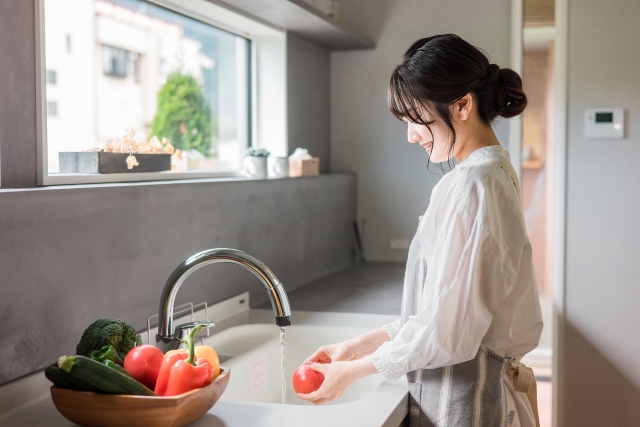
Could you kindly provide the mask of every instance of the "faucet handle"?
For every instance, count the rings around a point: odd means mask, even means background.
[[[204,320],[200,321],[195,321],[186,323],[176,326],[174,334],[174,339],[181,340],[184,336],[189,335],[192,329],[197,326],[207,327],[207,328],[215,326],[215,321],[209,320]]]

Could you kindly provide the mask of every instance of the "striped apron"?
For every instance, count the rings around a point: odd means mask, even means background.
[[[516,416],[516,411],[513,406],[507,404],[507,392],[504,379],[509,374],[513,380],[513,391],[525,393],[532,409],[536,425],[539,426],[537,410],[535,379],[530,368],[516,362],[515,358],[500,356],[481,345],[474,359],[462,363],[434,369],[419,369],[407,373],[409,395],[409,427],[512,427]],[[402,326],[406,323],[410,316],[417,314],[419,302],[421,298],[428,268],[417,232],[410,246],[404,283],[401,317]]]

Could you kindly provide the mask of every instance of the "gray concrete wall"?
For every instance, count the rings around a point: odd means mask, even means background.
[[[61,355],[73,353],[84,327],[100,317],[122,318],[139,329],[146,328],[146,317],[157,313],[161,289],[173,269],[190,255],[208,248],[225,247],[240,249],[265,262],[288,290],[350,265],[352,257],[352,222],[355,217],[355,176],[345,174],[293,179],[225,182],[211,181],[113,185],[0,191],[0,334],[1,384],[44,367]],[[250,291],[252,304],[259,304],[268,298],[263,286],[253,275],[235,266],[218,264],[195,272],[181,289],[176,303],[205,301],[216,302],[245,291]]]
[[[332,52],[331,85],[331,159],[333,171],[352,171],[358,174],[358,217],[365,220],[363,235],[365,254],[368,260],[391,261],[406,261],[407,252],[389,250],[389,240],[397,238],[410,240],[415,233],[418,217],[426,210],[432,189],[443,174],[432,164],[430,173],[427,169],[427,155],[420,146],[407,144],[406,127],[387,110],[386,92],[389,76],[408,47],[417,39],[441,33],[455,33],[487,51],[493,63],[509,67],[510,53],[510,2],[505,0],[478,0],[428,2],[419,0],[395,0],[379,8],[364,1],[350,0],[345,3],[344,12],[346,21],[355,20],[356,12],[368,7],[360,16],[362,33],[375,37],[377,41],[376,49],[365,51]],[[509,131],[507,126],[502,128],[498,136],[505,142]]]
[[[330,51],[291,33],[287,33],[287,66],[288,142],[290,155],[298,147],[307,148],[312,155],[320,158],[320,165],[322,173],[329,172],[330,166]]]
[[[582,2],[569,2],[568,52],[568,118],[566,304],[566,324],[562,378],[565,386],[563,396],[564,427],[638,426],[640,418],[640,368],[638,364],[640,312],[638,305],[640,298],[640,253],[638,249],[640,230],[637,225],[640,214],[640,100],[638,96],[640,92],[640,52],[638,48],[640,3],[632,0],[615,0],[604,2],[591,0]],[[622,140],[588,140],[584,138],[584,109],[593,107],[624,107],[626,111],[626,138]]]
[[[35,99],[36,93],[35,78],[35,1],[20,1],[12,0],[0,2],[0,185],[4,187],[28,187],[36,185],[36,110]]]

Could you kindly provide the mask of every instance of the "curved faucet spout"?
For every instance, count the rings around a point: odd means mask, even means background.
[[[274,274],[264,263],[241,251],[232,249],[209,249],[193,255],[178,266],[173,272],[167,281],[162,292],[160,302],[158,332],[156,338],[157,346],[164,351],[177,348],[180,343],[179,337],[174,336],[173,327],[173,310],[176,296],[180,287],[187,277],[200,268],[213,263],[230,263],[235,264],[253,273],[266,287],[273,309],[277,325],[282,327],[291,325],[290,318],[291,314],[288,299],[284,288]]]

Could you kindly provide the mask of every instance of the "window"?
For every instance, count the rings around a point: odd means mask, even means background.
[[[122,49],[110,46],[104,45],[102,46],[103,58],[103,71],[105,75],[119,77],[126,77],[126,69],[128,52]]]
[[[47,103],[47,115],[56,117],[58,114],[58,109],[57,102],[49,101]]]
[[[56,72],[52,70],[47,70],[46,73],[46,82],[50,84],[56,84]]]
[[[47,123],[43,138],[47,155],[46,176],[60,175],[60,153],[97,151],[116,146],[129,138],[139,146],[150,147],[156,139],[170,142],[174,153],[163,144],[162,154],[172,154],[171,171],[161,172],[170,178],[171,174],[194,175],[203,171],[231,175],[242,168],[242,160],[250,139],[251,40],[197,19],[151,3],[138,0],[43,0],[45,21],[46,69],[46,81],[56,86],[46,88]],[[64,116],[57,116],[57,102],[64,103]],[[63,75],[64,79],[57,81],[56,73]],[[135,174],[128,174],[130,180],[136,180]]]

